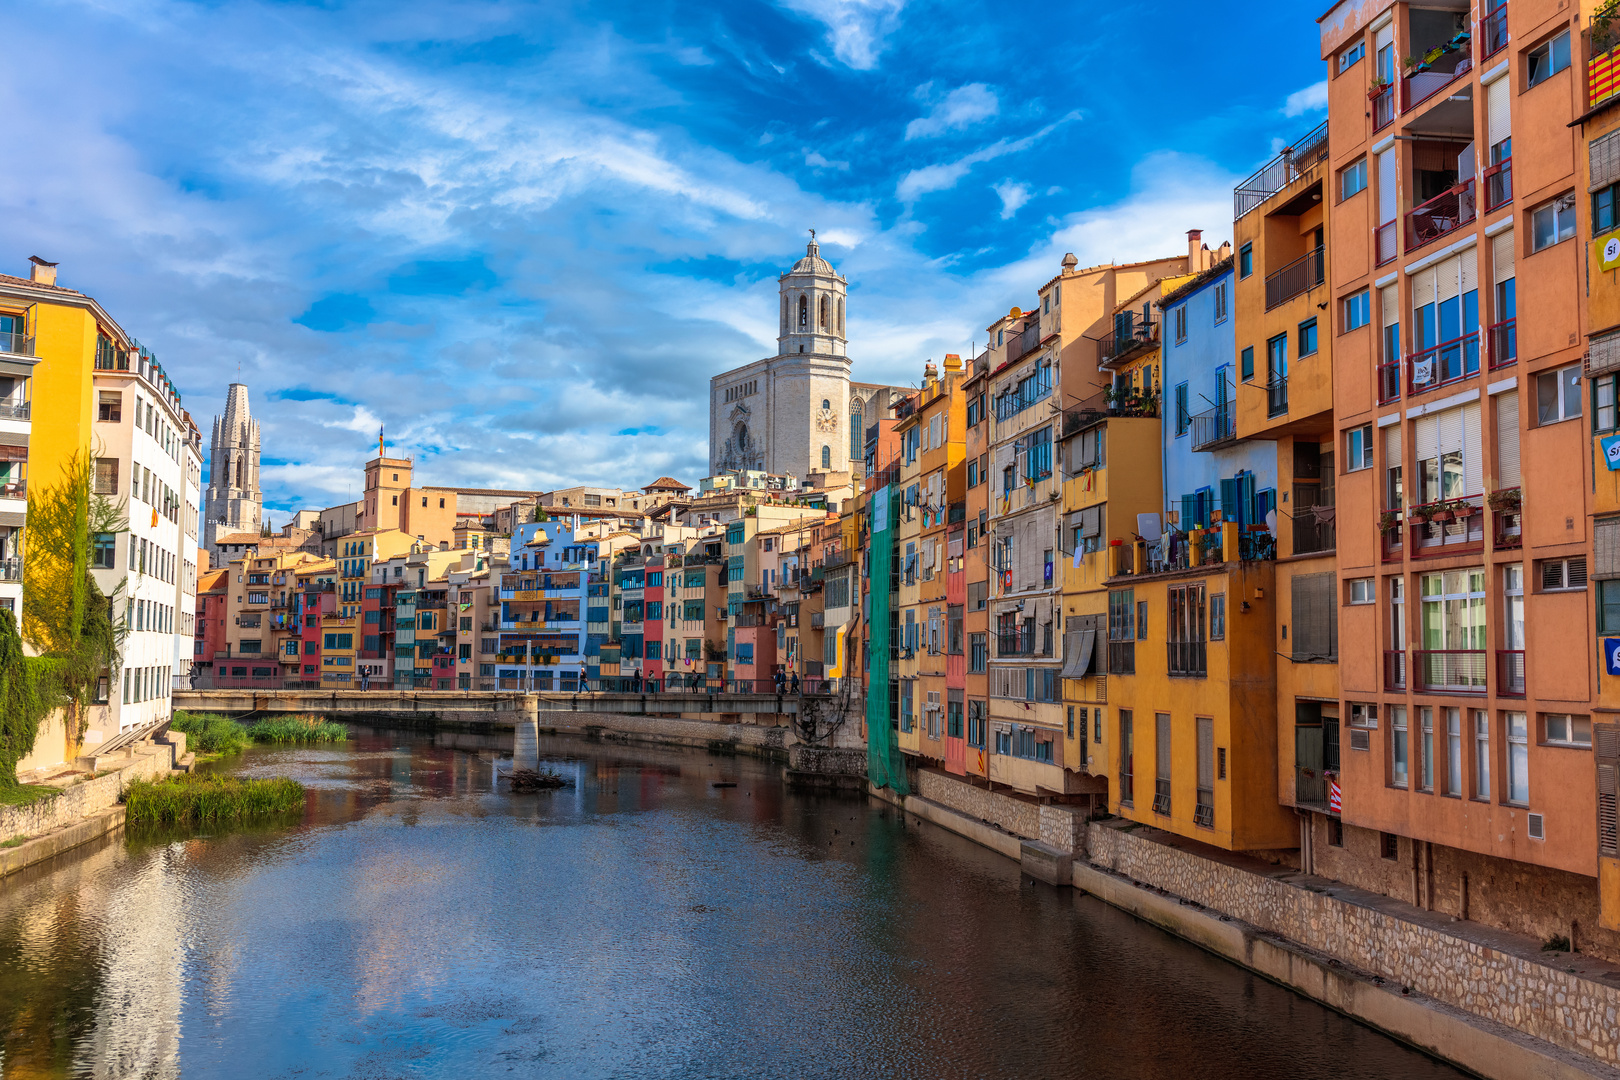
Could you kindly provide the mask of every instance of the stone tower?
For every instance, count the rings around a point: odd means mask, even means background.
[[[813,232],[804,257],[779,278],[779,330],[777,355],[716,376],[711,382],[710,473],[739,469],[803,478],[813,471],[848,472],[852,442],[848,427],[850,372],[845,324],[847,283],[820,254]]]
[[[260,486],[260,429],[249,410],[248,389],[244,384],[234,383],[229,386],[224,414],[214,418],[210,456],[210,477],[205,510],[204,543],[217,566],[218,538],[239,533],[257,534],[261,531],[263,498]]]

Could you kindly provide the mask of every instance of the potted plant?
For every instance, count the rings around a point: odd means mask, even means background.
[[[1455,517],[1454,510],[1455,504],[1450,501],[1443,501],[1436,504],[1431,511],[1430,520],[1435,522],[1442,523],[1450,522]]]
[[[1487,503],[1493,512],[1501,514],[1519,514],[1522,504],[1522,494],[1520,488],[1512,488],[1493,492],[1487,497]]]
[[[1434,515],[1436,504],[1410,506],[1408,516],[1415,521],[1424,524],[1428,523]]]
[[[1384,80],[1381,76],[1375,76],[1369,86],[1368,95],[1369,99],[1375,100],[1379,97],[1388,89],[1390,84]]]
[[[1392,511],[1385,511],[1380,515],[1379,524],[1380,530],[1385,533],[1392,533],[1398,531],[1400,524],[1400,519],[1399,515]]]

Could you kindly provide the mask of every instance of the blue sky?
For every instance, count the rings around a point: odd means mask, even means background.
[[[426,482],[542,488],[580,482],[638,486],[666,473],[694,483],[706,463],[706,382],[716,372],[774,353],[776,275],[800,255],[810,225],[850,284],[849,344],[858,380],[913,383],[927,359],[969,350],[979,329],[1052,276],[1066,250],[1087,264],[1177,253],[1194,227],[1213,245],[1230,235],[1231,185],[1324,115],[1314,10],[1295,3],[926,3],[915,0],[710,0],[704,4],[336,0],[297,2],[41,1],[11,9],[0,102],[10,120],[11,165],[0,177],[7,241],[0,269],[22,274],[29,254],[60,261],[60,283],[92,293],[166,364],[205,436],[230,381],[246,381],[263,428],[266,501],[280,511],[353,498],[380,424]]]

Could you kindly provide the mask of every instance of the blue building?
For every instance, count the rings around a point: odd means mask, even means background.
[[[571,691],[579,689],[581,672],[594,681],[600,677],[600,646],[607,640],[608,564],[601,557],[600,540],[576,538],[577,519],[522,523],[516,528],[511,554],[512,568],[503,574],[500,586],[500,688]],[[598,634],[589,632],[598,621],[603,626]]]

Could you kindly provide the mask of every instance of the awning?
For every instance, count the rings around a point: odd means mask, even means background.
[[[1067,679],[1077,679],[1085,677],[1089,671],[1094,650],[1096,633],[1095,629],[1086,629],[1079,631],[1065,634],[1065,663],[1059,677]]]

